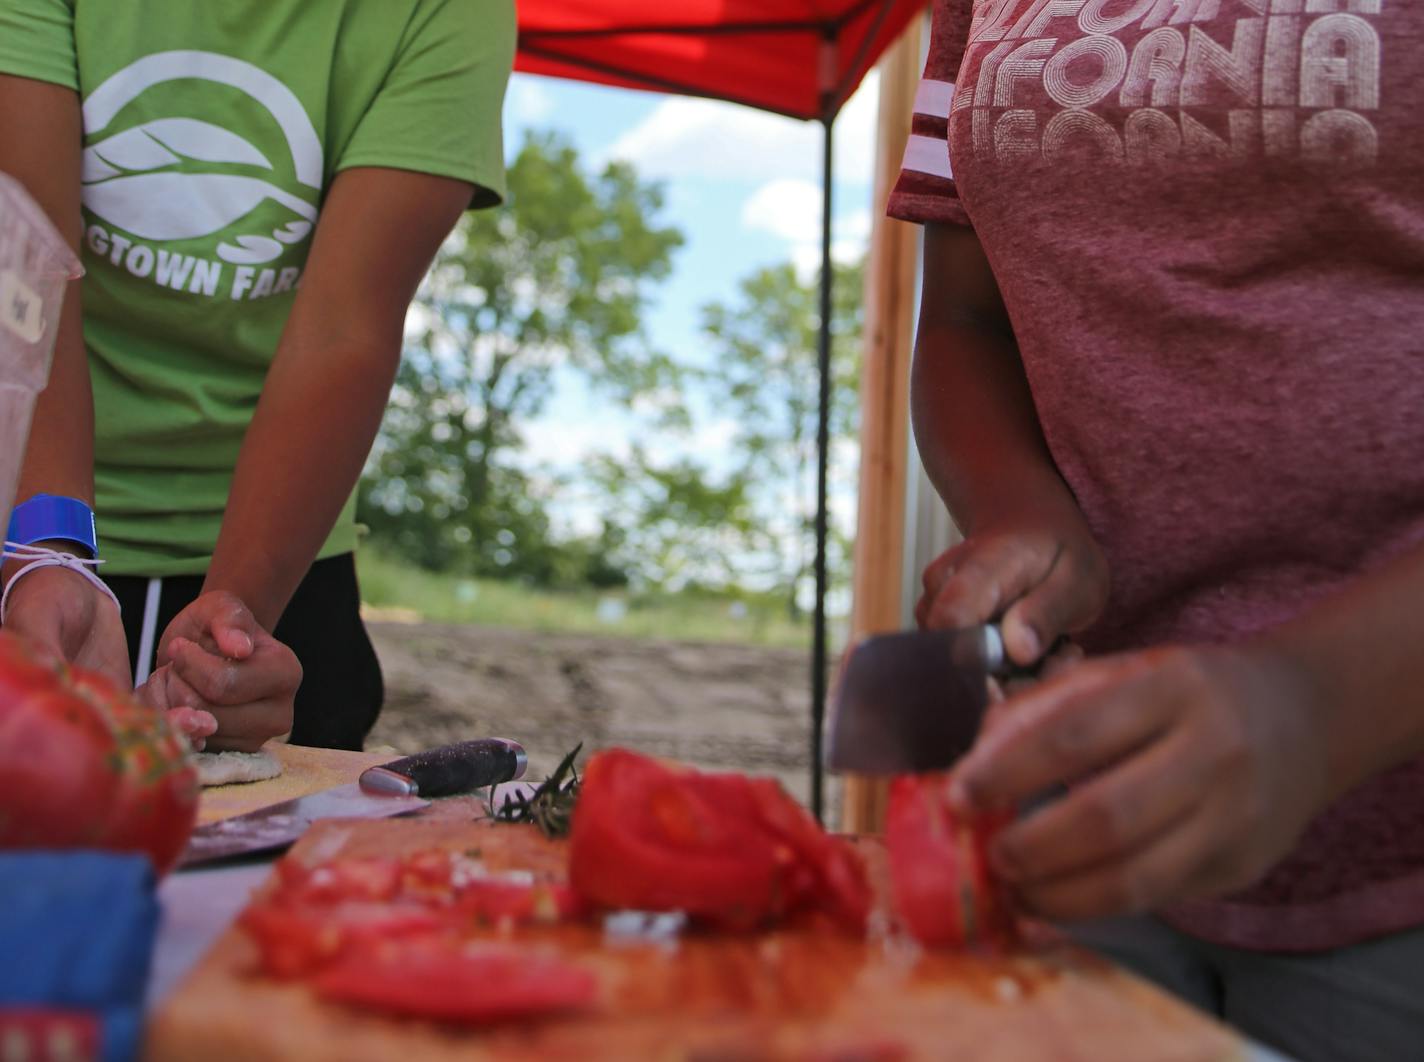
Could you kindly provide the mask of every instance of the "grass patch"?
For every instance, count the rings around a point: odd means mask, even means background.
[[[704,592],[634,594],[627,591],[602,591],[591,588],[569,591],[542,590],[517,583],[435,573],[415,568],[367,546],[356,553],[363,602],[375,609],[374,616],[417,618],[436,622],[477,624],[544,632],[600,633],[639,638],[741,643],[800,648],[809,647],[811,632],[809,617],[791,621],[783,599],[760,595],[716,595]]]

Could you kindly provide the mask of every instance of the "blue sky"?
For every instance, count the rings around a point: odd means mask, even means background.
[[[682,229],[687,241],[677,255],[671,280],[658,287],[647,325],[655,345],[696,363],[706,350],[699,330],[700,308],[709,301],[734,299],[737,282],[758,267],[792,260],[809,273],[819,261],[821,127],[714,101],[665,96],[518,74],[511,81],[505,111],[507,154],[515,154],[529,129],[557,129],[572,140],[591,167],[617,156],[634,164],[641,175],[663,181],[668,198],[664,219]],[[636,434],[655,447],[672,441],[650,437],[632,418],[596,412],[585,389],[576,380],[563,380],[547,411],[526,433],[531,459],[551,468],[570,470],[590,451],[619,453]],[[833,233],[838,258],[863,254],[869,234],[876,88],[872,75],[837,120]],[[672,447],[691,451],[714,463],[719,446],[724,448],[733,426],[694,397],[695,434]],[[570,498],[559,513],[572,527],[585,523],[576,500]],[[849,517],[850,495],[838,488],[835,509]]]
[[[730,295],[736,280],[755,267],[797,256],[804,266],[814,267],[819,239],[821,140],[820,125],[783,118],[734,105],[516,74],[512,79],[505,109],[507,151],[512,157],[529,129],[555,128],[571,138],[592,165],[616,156],[632,162],[643,176],[664,181],[668,196],[668,216],[688,237],[672,281],[661,290],[658,309],[649,323],[661,338],[693,341],[698,307],[708,299]],[[868,236],[875,88],[872,81],[847,106],[837,124],[836,181],[833,199],[842,254],[861,247]]]

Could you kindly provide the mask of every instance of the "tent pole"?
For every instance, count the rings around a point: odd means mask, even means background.
[[[817,505],[815,521],[815,600],[813,626],[812,679],[812,780],[811,807],[818,821],[824,821],[824,778],[823,745],[827,671],[827,642],[826,619],[827,573],[829,423],[831,394],[831,331],[833,280],[833,266],[831,253],[834,111],[823,116],[822,221],[818,363],[819,396],[817,438]]]
[[[865,280],[862,371],[860,389],[860,458],[858,512],[854,550],[850,639],[903,629],[908,618],[904,610],[907,593],[914,585],[906,569],[907,482],[918,464],[910,443],[908,407],[911,351],[913,344],[919,238],[915,227],[885,216],[886,201],[899,176],[921,72],[922,17],[912,23],[881,59],[874,189],[870,207],[874,221]],[[844,777],[838,828],[855,833],[882,832],[889,791],[883,779],[855,774]]]

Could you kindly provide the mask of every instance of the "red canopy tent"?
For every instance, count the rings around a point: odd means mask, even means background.
[[[816,586],[812,656],[812,808],[819,819],[823,810],[822,739],[825,701],[827,484],[831,283],[832,137],[835,115],[878,59],[928,0],[519,0],[518,71],[660,92],[712,97],[824,124],[823,167],[822,257],[820,303],[818,469],[815,570]]]
[[[517,70],[639,89],[716,98],[799,118],[830,121],[883,52],[896,39],[908,21],[925,8],[927,0],[537,0],[520,0]]]

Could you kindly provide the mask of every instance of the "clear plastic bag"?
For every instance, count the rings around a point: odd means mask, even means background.
[[[46,386],[66,283],[82,274],[80,264],[46,216],[17,181],[0,172],[0,532],[8,528],[10,511],[28,436],[35,397]]]

